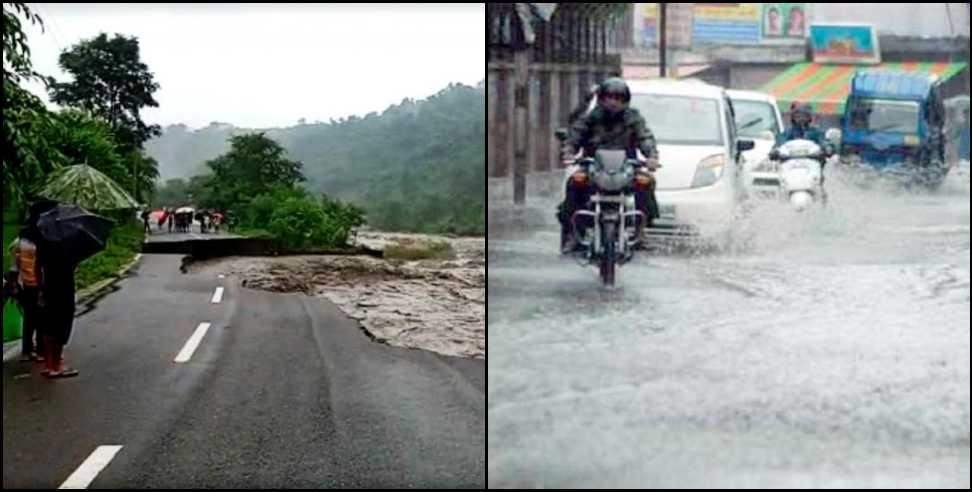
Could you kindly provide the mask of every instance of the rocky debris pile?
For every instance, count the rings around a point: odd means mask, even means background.
[[[474,358],[486,358],[485,306],[486,302],[485,238],[434,237],[434,241],[447,241],[452,248],[451,259],[389,260],[360,256],[299,256],[270,258],[256,257],[239,257],[203,262],[194,266],[194,270],[213,269],[218,272],[239,277],[245,287],[275,292],[299,292],[328,299],[361,324],[373,339],[389,345],[429,350],[447,355]],[[380,249],[408,237],[413,241],[424,236],[369,232],[360,236],[358,241],[372,248]]]

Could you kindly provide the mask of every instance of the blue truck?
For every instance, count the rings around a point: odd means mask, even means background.
[[[909,183],[918,183],[934,188],[941,184],[948,172],[948,163],[945,157],[945,112],[940,81],[933,75],[918,73],[893,71],[865,70],[854,74],[841,123],[839,152],[842,162],[858,165],[870,170],[900,178]]]

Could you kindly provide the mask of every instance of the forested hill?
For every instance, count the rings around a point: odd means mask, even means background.
[[[485,86],[481,83],[476,86],[452,85],[424,100],[406,99],[382,112],[322,123],[305,123],[282,129],[258,129],[287,149],[289,159],[302,161],[308,189],[357,203],[366,209],[372,224],[383,229],[480,234],[485,232]],[[229,151],[229,136],[257,131],[214,122],[207,127],[194,131],[182,125],[165,127],[162,135],[146,144],[147,153],[158,160],[161,178],[187,177],[206,172],[204,162]]]

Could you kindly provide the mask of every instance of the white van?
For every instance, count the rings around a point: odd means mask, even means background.
[[[754,140],[754,148],[743,153],[745,170],[749,171],[768,158],[769,151],[774,147],[777,139],[785,130],[782,116],[779,110],[776,98],[769,94],[753,91],[727,90],[735,110],[735,121],[740,136]]]
[[[628,82],[632,93],[631,107],[636,108],[644,117],[658,144],[659,160],[663,167],[657,171],[657,195],[663,220],[656,221],[656,234],[666,230],[712,238],[722,238],[731,229],[737,208],[745,194],[741,178],[742,152],[751,149],[754,143],[750,140],[741,140],[736,129],[733,106],[725,89],[699,81],[650,80]]]

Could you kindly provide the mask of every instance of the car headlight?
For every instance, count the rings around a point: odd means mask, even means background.
[[[786,167],[787,169],[794,170],[809,171],[809,164],[804,162],[789,162]]]
[[[775,172],[777,169],[777,164],[769,159],[765,158],[758,163],[753,169],[754,172]]]
[[[717,154],[707,157],[699,162],[692,184],[693,188],[709,186],[714,184],[721,178],[726,162],[724,154]]]

